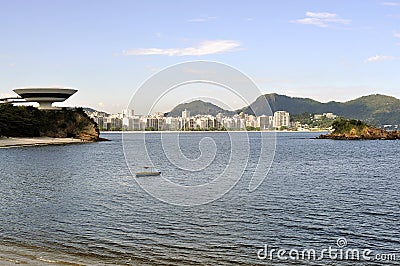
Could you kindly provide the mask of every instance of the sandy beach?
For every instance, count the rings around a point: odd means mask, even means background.
[[[13,265],[31,265],[40,266],[69,265],[73,266],[88,265],[100,265],[105,262],[100,258],[95,257],[97,256],[83,255],[81,256],[64,252],[57,251],[35,246],[25,245],[19,245],[5,242],[0,244],[0,265],[4,266]]]
[[[24,138],[4,137],[0,137],[0,148],[22,147],[31,146],[55,145],[61,145],[75,143],[82,143],[82,140],[78,139],[70,138],[58,138],[42,137]]]

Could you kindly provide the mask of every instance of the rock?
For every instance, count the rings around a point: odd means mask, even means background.
[[[334,131],[332,133],[325,135],[320,135],[319,138],[322,139],[348,140],[391,140],[400,139],[400,131],[393,131],[389,132],[383,129],[376,128],[368,125],[361,121],[353,120],[342,120],[334,123],[333,126]]]
[[[39,110],[33,107],[17,106],[13,106],[10,104],[0,104],[0,136],[13,137],[40,137],[63,138],[74,138],[89,142],[104,140],[99,138],[100,133],[97,124],[84,112],[82,108],[70,109],[63,108],[62,110]]]

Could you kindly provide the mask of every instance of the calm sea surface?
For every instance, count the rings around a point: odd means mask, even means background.
[[[191,207],[174,206],[160,201],[147,194],[132,177],[126,164],[122,146],[121,134],[102,134],[113,141],[87,144],[0,149],[0,265],[12,265],[16,263],[38,265],[99,265],[106,264],[129,265],[288,265],[355,265],[369,265],[373,262],[325,259],[321,261],[307,260],[260,260],[256,253],[267,245],[269,249],[314,249],[318,252],[329,247],[338,248],[337,239],[348,241],[342,249],[372,250],[374,254],[395,254],[397,261],[376,262],[376,265],[398,265],[400,261],[400,141],[337,141],[312,139],[319,134],[311,133],[278,133],[275,158],[268,176],[257,190],[250,193],[248,187],[257,159],[257,148],[261,142],[259,133],[249,133],[250,149],[249,163],[242,177],[233,189],[221,198],[208,204]],[[213,138],[218,152],[207,170],[207,178],[227,163],[229,149],[229,136],[225,133],[180,133],[179,141],[183,153],[189,158],[200,157],[199,142],[204,137]],[[156,152],[160,134],[148,134],[146,139],[154,148],[151,156],[158,161],[160,170],[168,174],[168,178],[175,182],[206,183],[204,171],[186,173],[169,165],[162,153]],[[124,134],[124,140],[133,143],[140,138],[141,134]],[[158,177],[150,177],[155,183]]]

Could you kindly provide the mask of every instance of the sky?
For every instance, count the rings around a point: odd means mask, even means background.
[[[196,60],[208,60],[222,63],[234,67],[252,79],[263,93],[277,93],[291,96],[312,98],[323,102],[332,101],[346,101],[365,95],[380,93],[400,98],[400,1],[370,0],[355,0],[315,1],[311,0],[219,1],[160,1],[149,0],[145,1],[126,0],[105,1],[43,0],[0,0],[0,97],[13,96],[12,89],[21,87],[44,86],[56,86],[77,88],[78,92],[63,104],[70,106],[85,106],[113,113],[119,112],[128,105],[132,96],[145,81],[162,69],[179,63]],[[177,104],[198,97],[225,99],[224,104],[233,108],[243,107],[221,89],[203,88],[204,84],[196,88],[193,84],[181,89],[187,97],[170,97],[154,111],[167,112]],[[137,114],[143,110],[134,110]]]

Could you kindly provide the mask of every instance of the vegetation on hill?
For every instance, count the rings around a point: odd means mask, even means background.
[[[215,116],[219,113],[230,116],[232,116],[236,113],[233,111],[229,111],[209,102],[205,102],[200,100],[196,100],[189,103],[185,103],[177,105],[174,109],[170,111],[167,115],[171,117],[177,117],[181,116],[183,111],[186,110],[190,111],[190,115],[192,116],[199,115],[211,115]]]
[[[313,114],[307,113],[303,113],[301,114],[297,114],[291,115],[291,118],[290,118],[292,122],[298,122],[302,125],[308,125],[310,129],[311,128],[317,128],[326,129],[331,127],[334,122],[341,118],[329,118],[325,116],[320,117],[322,118],[316,119]]]
[[[311,113],[321,113],[322,109],[320,103],[314,100],[306,98],[294,98],[286,96],[273,93],[260,96],[249,106],[243,108],[237,111],[239,112],[243,111],[244,113],[256,115],[273,115],[274,112],[279,111],[287,111],[292,114]],[[269,105],[270,109],[265,104],[265,99]]]
[[[337,115],[351,119],[363,120],[370,124],[377,126],[390,125],[400,125],[400,100],[393,97],[378,94],[366,96],[350,101],[344,103],[334,102],[322,103],[311,99],[291,97],[275,94],[267,94],[261,96],[257,99],[249,106],[241,109],[236,112],[242,111],[248,114],[252,114],[261,115],[261,114],[270,115],[276,111],[287,111],[292,115],[307,113],[314,114],[319,113],[319,114],[332,112]],[[265,99],[269,103],[271,110],[265,106]]]
[[[341,119],[334,122],[332,126],[334,130],[331,134],[322,135],[318,138],[326,139],[349,140],[369,140],[384,139],[389,140],[400,139],[400,131],[391,131],[389,132],[385,130],[373,127],[362,121],[358,120],[353,120]]]
[[[366,123],[359,120],[353,120],[341,119],[336,121],[332,124],[332,128],[333,128],[335,134],[344,134],[352,131],[358,134],[362,132],[368,125]]]
[[[10,104],[0,104],[0,136],[13,137],[56,137],[65,138],[67,137],[76,138],[88,141],[94,141],[99,140],[99,131],[95,122],[87,116],[85,112],[80,108],[73,110],[64,109],[60,110],[40,110],[34,107],[26,106],[14,106]]]

